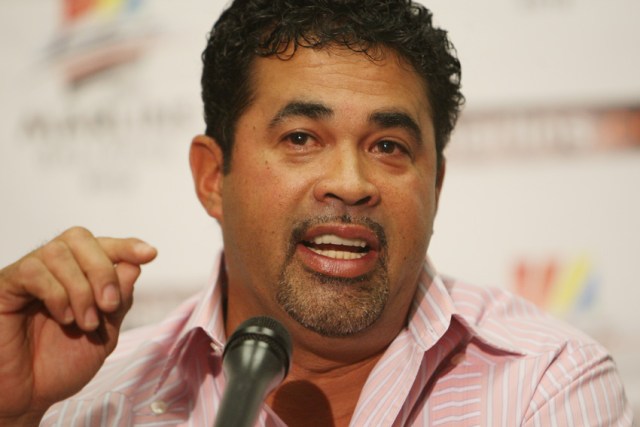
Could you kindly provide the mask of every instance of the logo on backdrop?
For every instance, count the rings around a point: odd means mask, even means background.
[[[18,148],[31,150],[35,157],[37,170],[51,170],[61,174],[74,174],[78,187],[92,194],[103,192],[127,192],[136,186],[135,173],[146,165],[163,167],[163,161],[171,158],[170,149],[175,144],[176,134],[183,135],[193,121],[196,99],[185,99],[185,91],[172,88],[181,81],[166,82],[170,79],[163,75],[163,61],[170,63],[173,50],[165,48],[160,51],[153,49],[162,35],[160,20],[150,12],[154,3],[141,0],[58,0],[60,13],[56,18],[56,30],[36,57],[44,58],[44,67],[38,67],[34,74],[45,72],[42,77],[31,79],[38,85],[36,97],[22,108],[18,124],[21,143]]]
[[[46,49],[46,55],[51,62],[59,67],[68,84],[77,85],[87,81],[100,74],[135,61],[142,56],[153,42],[156,34],[152,26],[143,19],[144,5],[142,0],[62,0],[60,29],[51,43]]]
[[[453,136],[454,141],[448,149],[449,157],[462,160],[497,159],[507,159],[557,156],[596,153],[607,151],[635,150],[640,149],[640,105],[633,104],[607,107],[547,108],[496,111],[470,112],[463,114]]]
[[[519,261],[515,264],[513,282],[514,291],[545,310],[565,318],[575,317],[588,312],[595,306],[600,286],[600,281],[594,265],[588,256],[583,255],[567,261],[553,257],[540,261],[525,259]]]

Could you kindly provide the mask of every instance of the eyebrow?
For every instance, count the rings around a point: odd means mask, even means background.
[[[406,130],[415,138],[416,142],[421,143],[422,141],[422,130],[416,121],[411,116],[401,111],[392,110],[388,111],[380,111],[372,113],[369,117],[369,122],[374,123],[378,126],[384,129],[399,128]]]
[[[333,110],[324,104],[316,102],[298,101],[292,101],[287,104],[276,113],[269,123],[269,128],[273,128],[286,119],[292,117],[306,117],[312,119],[322,119],[330,117],[334,114]],[[369,115],[368,121],[378,126],[383,129],[399,128],[407,130],[418,143],[422,143],[422,132],[420,127],[416,121],[409,115],[403,111],[393,110],[383,110],[374,112]]]
[[[273,128],[289,117],[306,117],[312,119],[320,119],[329,117],[333,115],[333,110],[321,103],[300,101],[292,101],[279,110],[272,119],[269,124],[269,128]]]

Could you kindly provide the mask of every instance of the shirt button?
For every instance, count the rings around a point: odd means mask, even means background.
[[[460,364],[464,361],[465,355],[462,353],[458,353],[460,354],[455,354],[451,359],[451,365],[456,366]]]
[[[161,415],[167,412],[168,406],[164,401],[160,400],[151,403],[150,407],[153,414],[156,415]]]
[[[210,345],[215,355],[222,355],[223,351],[223,347],[220,345],[216,343],[211,343],[211,345]]]

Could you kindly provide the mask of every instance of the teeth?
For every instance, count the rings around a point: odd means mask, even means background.
[[[364,248],[368,244],[364,241],[359,239],[348,239],[339,237],[339,236],[327,234],[328,235],[321,235],[314,238],[313,241],[314,244],[332,244],[346,246],[351,246]],[[323,251],[326,252],[334,252],[332,251]]]
[[[321,250],[316,248],[310,247],[309,249],[314,252],[323,256],[338,259],[350,260],[362,258],[367,254],[364,253],[358,253],[345,251],[327,250]]]
[[[312,243],[316,245],[324,245],[322,244],[341,246],[356,248],[365,248],[367,245],[366,241],[359,239],[353,239],[343,238],[336,235],[328,234],[318,236],[313,239]],[[309,249],[318,254],[335,259],[349,260],[358,259],[364,257],[367,253],[348,251],[344,251],[333,249],[322,249],[314,247],[309,247]]]

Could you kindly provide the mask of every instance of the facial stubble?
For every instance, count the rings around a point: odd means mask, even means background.
[[[324,217],[299,222],[294,228],[289,249],[278,281],[276,295],[277,302],[292,318],[305,327],[321,335],[329,337],[345,337],[361,332],[376,322],[381,316],[388,300],[390,285],[386,260],[387,246],[385,235],[381,226],[369,219],[354,219],[348,216],[336,217]],[[379,256],[375,268],[366,274],[352,278],[330,276],[311,270],[297,262],[294,258],[296,246],[308,228],[314,225],[327,222],[334,222],[338,220],[345,223],[357,223],[368,227],[376,234],[380,243]]]

